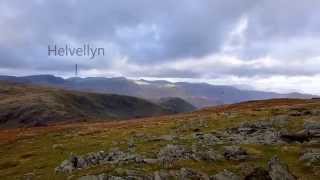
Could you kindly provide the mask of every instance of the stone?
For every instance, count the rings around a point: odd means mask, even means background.
[[[81,169],[96,165],[103,164],[118,164],[137,163],[143,163],[143,159],[141,156],[133,154],[123,152],[116,149],[112,149],[109,153],[102,151],[94,153],[89,153],[83,156],[76,156],[72,155],[69,159],[64,161],[57,167],[55,169],[56,172],[69,173],[70,173],[77,169]]]
[[[303,155],[298,159],[303,162],[305,162],[303,163],[307,166],[316,166],[320,165],[320,149],[310,149],[303,153]]]
[[[272,123],[270,122],[258,121],[260,122],[248,123],[243,123],[238,127],[230,128],[226,130],[226,134],[224,138],[220,138],[220,139],[224,139],[225,143],[240,144],[252,144],[279,144],[283,143],[283,142],[280,137],[279,133],[276,129],[272,127]]]
[[[225,159],[230,160],[234,160],[239,161],[246,160],[248,158],[248,154],[244,149],[239,146],[225,146],[224,149],[224,155]]]
[[[170,144],[163,148],[162,148],[158,154],[158,159],[163,162],[172,162],[177,160],[186,159],[192,159],[192,152],[187,150],[186,149],[184,146],[176,145],[172,145]]]
[[[311,137],[316,138],[320,138],[320,122],[306,122],[304,125],[304,127],[307,132]]]
[[[55,168],[55,172],[58,173],[58,172],[67,173],[72,173],[78,166],[77,161],[78,163],[78,158],[76,156],[72,155],[71,155],[69,159],[62,162],[59,166]]]
[[[124,180],[126,179],[121,177],[115,176],[110,176],[105,174],[102,174],[98,175],[89,175],[78,178],[78,180]]]
[[[209,180],[209,176],[207,174],[200,172],[190,169],[185,168],[181,168],[179,174],[178,179],[184,180],[188,180],[188,179],[192,180],[194,179],[205,180]]]
[[[295,180],[297,179],[294,175],[289,172],[287,165],[281,163],[278,157],[274,156],[268,163],[268,171],[270,176],[272,180]]]
[[[241,178],[237,175],[236,175],[233,173],[227,170],[225,170],[215,175],[210,177],[210,180],[241,180]]]
[[[246,176],[245,175],[245,180],[272,180],[270,176],[268,171],[264,169],[259,167],[260,168],[256,168],[252,171],[254,172],[252,172]]]
[[[206,161],[213,162],[217,161],[225,159],[224,158],[224,156],[217,152],[213,150],[205,150],[207,151],[200,150],[197,150],[193,151],[194,155],[193,155],[195,160],[202,161]]]
[[[154,172],[152,180],[166,180],[170,179],[185,180],[209,180],[209,176],[207,174],[188,168],[182,168],[179,170],[162,170]]]

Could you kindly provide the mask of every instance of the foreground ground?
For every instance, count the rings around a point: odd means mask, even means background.
[[[118,122],[98,123],[84,123],[60,125],[27,129],[0,130],[0,179],[80,179],[91,179],[97,177],[88,175],[98,175],[102,176],[145,178],[153,179],[169,177],[173,179],[188,174],[195,179],[217,178],[219,173],[230,177],[242,179],[257,172],[270,173],[270,159],[277,157],[292,175],[301,179],[320,179],[320,100],[293,100],[283,99],[251,102],[206,109],[193,113],[178,115]]]

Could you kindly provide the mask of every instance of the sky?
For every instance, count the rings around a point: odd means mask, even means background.
[[[163,79],[173,81],[205,82],[213,84],[231,85],[253,89],[285,93],[295,91],[320,95],[320,0],[203,0],[199,1],[191,0],[163,0],[159,1],[141,0],[78,0],[30,0],[26,1],[18,0],[0,0],[0,75],[13,75],[50,74],[65,77],[73,76],[75,63],[79,66],[81,76],[101,76],[106,77],[123,76],[138,79]],[[48,45],[66,46],[81,47],[85,44],[105,48],[105,55],[91,59],[87,57],[71,56],[48,56]]]

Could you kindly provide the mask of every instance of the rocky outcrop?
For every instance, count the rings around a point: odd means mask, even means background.
[[[193,159],[193,155],[192,151],[188,150],[184,146],[178,145],[172,145],[170,144],[162,148],[158,154],[158,158],[163,166],[166,167],[170,167],[174,161],[185,159]]]
[[[104,174],[96,175],[90,175],[81,177],[77,180],[166,180],[170,179],[185,180],[197,179],[198,180],[209,180],[209,176],[207,174],[187,168],[182,168],[179,170],[162,170],[154,172],[149,175],[147,174],[143,174],[142,172],[134,171],[126,171],[124,176],[123,177]]]
[[[278,144],[282,143],[282,141],[279,136],[280,136],[279,132],[273,127],[271,122],[256,122],[254,123],[244,123],[238,127],[227,129],[228,137],[229,135],[229,140],[233,143],[250,144]]]
[[[320,143],[320,123],[318,122],[306,122],[304,125],[304,129],[298,132],[289,133],[287,132],[282,132],[280,136],[282,140],[283,140],[288,143],[293,143],[297,142],[300,143],[311,142],[316,143]]]
[[[89,153],[83,156],[78,156],[72,155],[69,159],[64,161],[57,167],[55,169],[56,172],[70,173],[77,169],[81,169],[96,165],[103,164],[123,164],[132,162],[139,163],[143,163],[143,158],[137,155],[123,152],[118,150],[112,150],[108,153],[102,151],[95,153]]]
[[[112,176],[104,174],[100,174],[102,175],[92,175],[84,176],[77,179],[80,180],[127,180],[124,178],[116,176]]]
[[[221,172],[211,177],[210,176],[210,180],[241,180],[241,178],[237,175],[236,175],[233,173],[227,170],[225,170]]]
[[[224,147],[224,155],[225,159],[230,160],[234,160],[238,161],[245,160],[248,158],[248,153],[242,148],[238,146],[228,146]]]
[[[171,167],[175,161],[182,160],[187,160],[206,161],[210,162],[209,161],[213,162],[214,161],[218,161],[224,159],[223,155],[216,151],[212,149],[202,149],[195,146],[192,148],[188,148],[184,146],[178,145],[172,145],[170,144],[162,148],[158,154],[158,156],[157,161],[161,163],[163,167]]]
[[[295,180],[297,179],[288,169],[287,165],[281,163],[277,157],[273,157],[268,163],[268,168],[267,170],[261,167],[256,168],[251,172],[244,177],[236,174],[228,170],[224,170],[210,177],[205,173],[193,169],[187,168],[183,168],[176,170],[163,169],[150,173],[146,173],[142,171],[130,170],[123,170],[119,171],[115,170],[114,172],[120,172],[121,176],[108,174],[92,175],[84,176],[78,179],[81,180],[136,180],[166,180],[170,179],[185,180],[191,179],[204,180],[242,180],[240,179],[249,180]],[[179,149],[179,152],[182,148],[180,147],[169,146],[170,151],[175,148],[175,150]],[[184,153],[180,153],[179,156],[183,157],[182,154]]]
[[[274,157],[268,162],[268,166],[269,170],[268,171],[270,176],[272,180],[295,180],[297,179],[294,175],[289,172],[287,165],[281,163],[278,157]]]
[[[300,158],[300,162],[301,161],[307,166],[313,166],[320,165],[320,149],[309,149],[305,151]]]
[[[304,125],[305,130],[311,137],[316,138],[320,138],[320,122],[306,122]]]

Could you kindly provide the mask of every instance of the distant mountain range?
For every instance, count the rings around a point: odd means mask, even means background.
[[[192,111],[196,109],[192,105],[179,98],[174,98],[162,99],[161,102],[154,103],[140,98],[122,95],[91,93],[58,89],[59,88],[43,87],[18,83],[12,83],[0,81],[0,128],[21,127],[38,126],[42,126],[53,123],[66,122],[89,121],[95,121],[104,120],[102,121],[115,120],[130,119],[155,116],[173,114]],[[44,84],[43,77],[39,77],[35,78]],[[57,79],[50,79],[56,82]]]
[[[259,100],[277,98],[295,98],[308,99],[317,96],[306,94],[296,93],[282,94],[278,93],[239,89],[231,86],[220,86],[203,83],[194,83],[182,82],[174,83],[166,81],[157,81],[133,80],[121,77],[117,78],[92,77],[84,78],[73,78],[63,79],[63,78],[50,75],[36,75],[34,76],[26,76],[22,77],[8,76],[0,76],[0,80],[47,86],[63,88],[70,90],[75,90],[87,92],[108,93],[133,96],[156,101],[162,98],[173,97],[178,97],[183,99],[192,104],[198,108],[223,104],[237,103],[238,102],[253,100]]]

